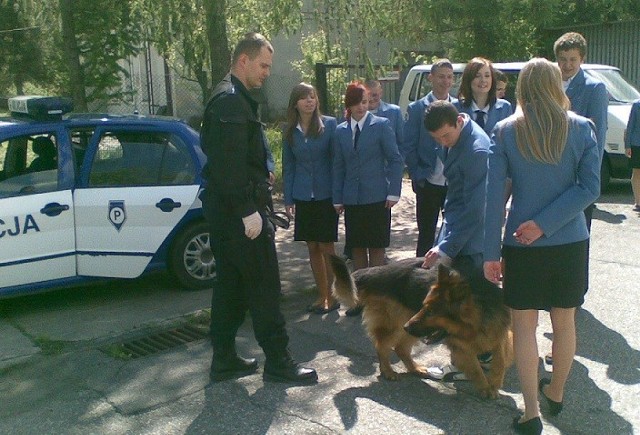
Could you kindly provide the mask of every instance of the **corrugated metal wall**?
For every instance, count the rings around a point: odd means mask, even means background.
[[[579,27],[575,29],[587,39],[588,44],[587,63],[598,63],[611,65],[619,67],[628,80],[640,90],[640,21],[611,23],[599,25]]]

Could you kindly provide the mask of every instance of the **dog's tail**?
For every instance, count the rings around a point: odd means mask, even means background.
[[[332,288],[332,294],[338,299],[342,305],[349,307],[355,307],[359,302],[356,287],[345,260],[338,256],[331,253],[328,257],[333,270],[335,279]]]

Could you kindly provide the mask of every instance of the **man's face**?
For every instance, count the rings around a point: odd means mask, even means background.
[[[438,96],[448,95],[451,88],[453,84],[454,78],[454,74],[452,69],[445,67],[440,67],[434,71],[429,74],[428,79],[432,84],[432,92]]]
[[[245,64],[246,81],[245,85],[248,89],[259,88],[263,86],[265,80],[270,74],[273,57],[273,53],[266,47],[262,47],[258,55],[254,59],[250,59],[247,55],[244,60]]]
[[[434,140],[442,146],[448,148],[452,148],[457,142],[460,136],[462,129],[464,125],[464,121],[462,117],[458,116],[455,126],[449,124],[445,124],[437,130],[430,133]]]
[[[566,50],[561,50],[557,52],[556,59],[562,75],[562,79],[566,81],[577,74],[581,65],[584,61],[584,57],[581,56],[579,50],[576,48]]]
[[[382,86],[376,86],[368,89],[369,101],[368,106],[368,110],[377,110],[380,105],[381,100],[383,92]]]

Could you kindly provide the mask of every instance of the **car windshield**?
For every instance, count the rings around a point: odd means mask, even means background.
[[[611,69],[588,69],[587,73],[600,80],[605,83],[607,89],[609,94],[609,101],[611,102],[630,103],[640,98],[640,92],[631,85],[622,75],[619,70]]]

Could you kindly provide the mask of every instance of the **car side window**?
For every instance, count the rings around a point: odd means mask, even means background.
[[[58,160],[57,141],[54,133],[44,133],[36,135],[25,135],[9,138],[0,143],[0,198],[48,192],[58,190]]]
[[[169,133],[118,131],[104,133],[99,139],[98,146],[93,161],[89,178],[89,185],[93,187],[102,186],[106,187],[127,186],[146,186],[192,184],[195,179],[195,166],[191,156],[183,141],[176,135]]]

